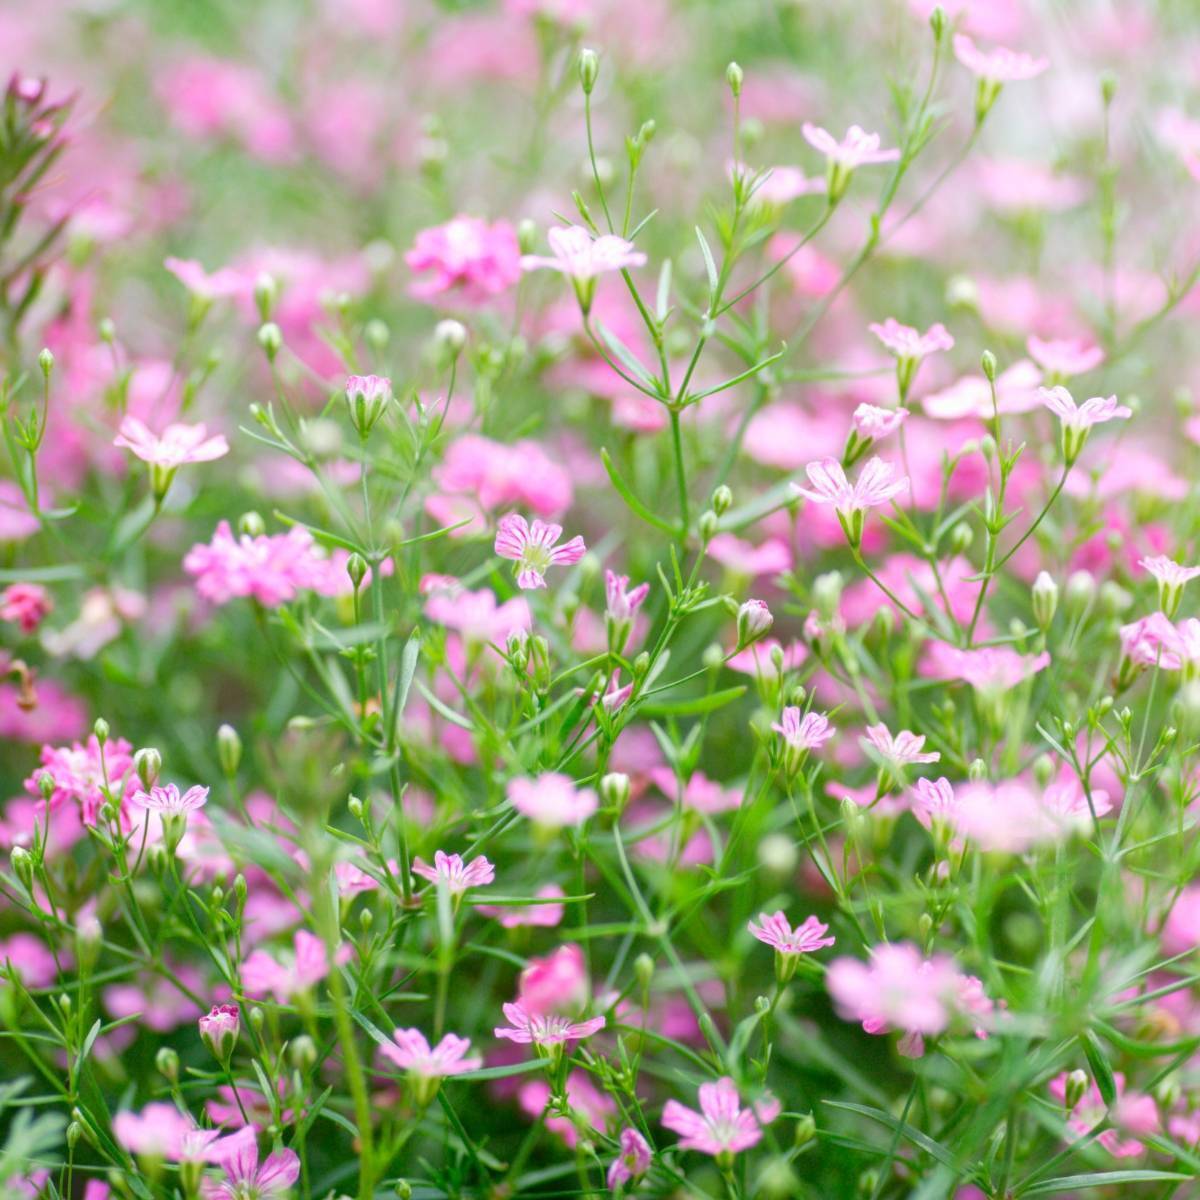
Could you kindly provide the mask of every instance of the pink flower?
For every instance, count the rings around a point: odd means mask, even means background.
[[[306,992],[328,975],[331,966],[324,943],[314,935],[301,929],[294,935],[294,950],[291,956],[281,962],[264,950],[255,950],[242,965],[241,976],[244,989],[247,995],[258,997],[271,993],[279,1004],[285,1004],[300,993]],[[341,947],[336,958],[337,962],[345,961],[350,947]]]
[[[372,374],[364,376],[352,375],[347,378],[344,389],[351,422],[362,437],[369,433],[391,403],[393,398],[392,382],[389,378]]]
[[[914,944],[903,942],[878,945],[871,950],[868,964],[849,957],[837,958],[827,969],[826,984],[840,1015],[845,1019],[859,1021],[867,1032],[875,1034],[898,1028],[911,1034],[936,1035],[948,1027],[957,993],[959,976],[951,960],[942,956],[926,959]]]
[[[772,729],[780,734],[791,749],[805,751],[818,749],[834,736],[835,730],[824,713],[809,712],[802,715],[799,706],[788,706],[783,709],[780,722],[772,724]]]
[[[876,440],[887,436],[896,431],[910,415],[908,410],[903,408],[894,409],[886,409],[867,403],[860,403],[855,410],[852,419],[852,426],[855,433],[863,440]]]
[[[916,329],[905,325],[890,317],[882,323],[872,323],[868,328],[894,357],[901,360],[919,360],[931,354],[952,349],[955,343],[953,338],[942,324],[936,323],[923,334]]]
[[[741,650],[759,640],[771,629],[774,619],[766,602],[751,597],[739,607],[736,618],[737,649]]]
[[[481,1067],[482,1059],[478,1057],[465,1057],[470,1048],[470,1040],[448,1033],[432,1048],[423,1033],[414,1028],[395,1030],[392,1042],[380,1046],[380,1052],[401,1069],[426,1079],[438,1079],[471,1072]]]
[[[747,928],[758,940],[770,946],[783,956],[799,956],[835,944],[835,938],[826,936],[829,926],[822,923],[814,916],[810,916],[793,930],[788,923],[783,912],[779,911],[772,915],[760,913],[758,926],[751,920]]]
[[[518,1000],[525,1010],[532,1014],[576,1010],[586,1003],[589,988],[586,962],[582,950],[577,944],[569,943],[558,947],[551,955],[543,958],[531,958],[519,977]]]
[[[296,1153],[286,1149],[274,1152],[259,1164],[256,1127],[248,1126],[217,1142],[210,1159],[223,1171],[225,1178],[221,1182],[206,1180],[201,1184],[204,1200],[273,1200],[286,1194],[300,1175],[300,1160]]]
[[[988,647],[966,650],[939,642],[929,642],[922,665],[922,674],[936,678],[961,679],[979,691],[993,694],[1009,691],[1045,668],[1051,660],[1048,651],[1034,656],[1024,656],[1007,647]]]
[[[935,822],[954,828],[959,808],[959,801],[951,784],[944,776],[934,780],[919,778],[910,792],[910,807],[913,814],[922,826],[929,830]]]
[[[470,888],[483,886],[493,883],[495,876],[494,866],[483,856],[476,857],[467,865],[458,854],[447,855],[441,850],[436,850],[432,867],[418,857],[413,860],[412,873],[447,888],[452,895],[460,895]]]
[[[824,128],[805,122],[801,128],[805,140],[830,161],[847,170],[851,171],[862,165],[870,165],[896,161],[900,156],[899,149],[880,150],[881,139],[878,133],[867,134],[860,126],[851,125],[841,143]]]
[[[412,287],[413,294],[422,300],[433,300],[448,295],[471,304],[481,304],[511,287],[520,276],[520,251],[515,232],[509,223],[501,221],[491,225],[479,218],[459,216],[445,224],[421,231],[416,237],[413,248],[406,254],[406,261],[412,272],[429,274]]]
[[[956,57],[966,68],[986,82],[1000,84],[1031,79],[1045,71],[1049,65],[1048,60],[1013,51],[1004,47],[997,47],[989,52],[982,51],[968,35],[957,34],[953,44]]]
[[[646,261],[646,255],[636,250],[632,243],[614,235],[604,235],[594,239],[585,227],[573,225],[565,228],[554,227],[546,234],[553,256],[523,255],[520,260],[522,270],[550,269],[562,273],[580,283],[588,283],[601,274],[643,265]]]
[[[1181,666],[1179,634],[1164,613],[1157,612],[1120,628],[1120,638],[1123,658],[1134,668],[1155,667],[1176,670]]]
[[[1064,378],[1085,374],[1099,366],[1106,359],[1102,348],[1082,338],[1044,340],[1032,334],[1026,342],[1031,358],[1048,374]]]
[[[643,583],[631,589],[629,587],[629,578],[606,569],[605,576],[606,606],[606,615],[615,622],[623,623],[632,621],[649,593],[650,583]]]
[[[222,1063],[227,1062],[235,1047],[240,1033],[240,1010],[237,1004],[228,1004],[213,1005],[208,1013],[201,1016],[198,1022],[199,1035],[212,1054]]]
[[[1077,405],[1070,392],[1060,385],[1049,389],[1040,387],[1038,397],[1042,405],[1059,417],[1062,424],[1063,449],[1064,457],[1070,466],[1077,459],[1092,427],[1117,419],[1129,419],[1133,413],[1129,407],[1118,404],[1116,396],[1090,398],[1081,405]]]
[[[17,623],[23,632],[27,634],[34,632],[43,619],[53,608],[52,598],[43,586],[32,583],[15,583],[0,592],[0,620]]]
[[[910,486],[907,476],[897,478],[893,465],[878,458],[870,458],[863,467],[856,482],[850,484],[841,465],[836,459],[828,458],[806,465],[806,473],[812,486],[808,488],[793,485],[795,491],[816,503],[832,505],[844,520],[849,521],[867,508],[883,505]]]
[[[1167,617],[1173,617],[1177,611],[1186,585],[1190,580],[1200,575],[1200,566],[1182,566],[1164,555],[1157,555],[1141,559],[1138,564],[1154,577],[1158,584],[1159,607]]]
[[[621,1130],[618,1141],[620,1152],[610,1165],[607,1175],[607,1183],[610,1189],[615,1191],[618,1186],[640,1178],[649,1170],[652,1159],[652,1150],[649,1144],[639,1131],[630,1127]]]
[[[749,200],[762,205],[782,206],[797,198],[805,196],[824,193],[827,185],[823,178],[806,176],[801,169],[791,166],[773,166],[764,171],[755,183],[753,171],[749,167],[730,164],[730,177],[736,177],[739,173],[754,184]]]
[[[700,1112],[693,1110],[672,1099],[664,1106],[662,1121],[664,1127],[680,1135],[679,1149],[692,1149],[714,1156],[725,1158],[756,1145],[763,1136],[761,1125],[774,1116],[763,1118],[752,1108],[742,1109],[736,1086],[730,1077],[722,1077],[718,1081],[701,1084],[698,1090]]]
[[[72,800],[79,804],[84,824],[95,824],[100,807],[105,803],[105,778],[111,791],[119,796],[123,784],[133,769],[132,746],[122,738],[110,738],[102,749],[94,734],[84,745],[76,742],[68,747],[42,746],[41,764],[25,782],[26,790],[34,797],[41,796],[41,778],[48,777],[53,783],[49,801],[52,808]]]
[[[539,825],[552,828],[580,825],[594,813],[598,806],[598,797],[592,789],[578,789],[567,775],[551,772],[543,774],[536,779],[525,777],[513,779],[507,786],[507,798],[516,810]]]
[[[163,786],[154,786],[148,792],[138,789],[129,796],[129,802],[145,810],[165,815],[180,815],[195,811],[203,807],[209,794],[209,788],[196,785],[181,794],[174,782]]]
[[[681,793],[676,773],[672,768],[664,767],[652,770],[650,774],[655,786],[667,796],[677,800],[683,807],[692,811],[712,815],[736,809],[741,805],[743,797],[740,789],[736,787],[725,788],[698,771],[691,775]]]
[[[923,747],[926,739],[924,735],[918,736],[905,729],[893,736],[885,725],[881,723],[866,728],[866,740],[891,767],[902,767],[907,765],[931,763],[939,761],[941,756],[939,752],[924,752]]]
[[[562,526],[535,519],[530,526],[520,514],[511,513],[500,519],[494,545],[495,553],[501,557],[516,561],[520,568],[517,578],[518,586],[523,589],[534,589],[546,586],[543,573],[552,565],[570,565],[579,561],[584,555],[586,548],[583,538],[578,535],[562,546],[555,546],[562,533]]]
[[[1107,1120],[1115,1127],[1105,1130],[1094,1139],[1116,1158],[1137,1157],[1146,1148],[1139,1138],[1158,1131],[1159,1125],[1157,1106],[1152,1096],[1126,1091],[1124,1074],[1117,1072],[1114,1076],[1117,1098],[1111,1110],[1103,1099],[1096,1084],[1091,1081],[1081,1100],[1071,1108],[1066,1123],[1066,1140],[1071,1143],[1082,1137],[1090,1137],[1092,1130]],[[1064,1071],[1049,1082],[1050,1094],[1061,1104],[1065,1106],[1068,1074]],[[1121,1132],[1132,1133],[1133,1137],[1125,1139],[1121,1137]]]
[[[125,416],[113,445],[129,449],[135,456],[156,467],[171,471],[184,464],[211,461],[227,455],[229,448],[223,435],[208,436],[205,425],[170,424],[160,436],[155,434],[135,416]]]
[[[555,1047],[588,1037],[606,1026],[606,1017],[598,1016],[578,1023],[558,1014],[538,1014],[528,1012],[521,1001],[502,1005],[504,1015],[511,1027],[496,1027],[493,1034],[498,1038],[507,1039],[519,1044],[531,1044],[541,1047]]]
[[[170,272],[195,296],[205,301],[242,295],[249,289],[247,278],[243,273],[233,268],[222,268],[209,274],[198,261],[166,257],[163,265]]]
[[[177,1160],[185,1136],[196,1129],[195,1123],[172,1104],[157,1102],[148,1104],[141,1112],[123,1111],[116,1114],[112,1121],[114,1137],[122,1147],[137,1155]],[[218,1132],[212,1131],[213,1139]]]

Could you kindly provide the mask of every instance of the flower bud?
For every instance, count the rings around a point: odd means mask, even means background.
[[[268,273],[262,271],[256,279],[254,286],[254,298],[260,321],[265,324],[270,322],[271,316],[278,298],[278,285],[274,277]]]
[[[269,361],[273,363],[281,348],[283,340],[281,331],[278,325],[273,322],[267,322],[261,325],[257,333],[257,341],[267,356]]]
[[[585,47],[580,52],[578,62],[578,70],[581,87],[585,95],[591,95],[598,77],[599,63],[598,56],[595,50]]]
[[[711,506],[718,516],[724,515],[732,507],[734,498],[732,491],[727,485],[722,484],[715,489],[711,498]]]
[[[1052,622],[1058,605],[1059,589],[1053,578],[1043,569],[1036,578],[1032,588],[1032,606],[1034,618],[1038,627],[1044,634]]]
[[[1065,1087],[1064,1106],[1068,1112],[1072,1110],[1080,1103],[1087,1091],[1090,1082],[1087,1073],[1081,1069],[1076,1069],[1068,1074]]]
[[[178,1053],[170,1047],[161,1047],[156,1054],[155,1063],[157,1069],[169,1083],[174,1084],[178,1082],[179,1075],[180,1061]]]
[[[253,538],[265,536],[266,532],[265,521],[259,513],[253,510],[249,510],[240,515],[238,522],[238,533]]]
[[[631,786],[629,776],[618,772],[610,772],[601,778],[599,786],[600,794],[606,806],[616,809],[618,813],[623,811],[629,799]]]
[[[968,777],[973,782],[981,782],[987,780],[988,770],[986,762],[980,758],[976,758],[969,764],[968,771]]]
[[[93,732],[99,744],[103,747],[109,739],[110,735],[110,727],[107,721],[103,718],[97,718],[93,726]]]
[[[10,863],[14,873],[25,889],[29,891],[32,885],[34,870],[34,860],[29,850],[20,846],[15,846],[10,853]]]
[[[208,1014],[199,1017],[198,1026],[201,1040],[221,1065],[227,1066],[237,1045],[240,1032],[240,1011],[237,1004],[228,1004],[213,1005]]]
[[[711,541],[717,532],[719,519],[717,513],[710,508],[702,514],[698,522],[698,530],[702,543],[706,544]]]
[[[737,62],[731,61],[726,68],[725,77],[731,92],[735,99],[740,97],[744,80],[744,71]]]
[[[981,368],[984,375],[989,383],[994,383],[997,375],[997,360],[995,355],[989,350],[985,350],[981,357]]]
[[[55,355],[47,348],[43,348],[38,356],[38,364],[45,379],[48,381],[55,365]]]
[[[356,593],[360,588],[368,570],[367,563],[359,553],[353,552],[346,561],[346,571]]]
[[[391,380],[385,377],[373,375],[361,376],[354,375],[347,378],[345,390],[351,421],[361,437],[365,438],[385,412],[393,397]]]
[[[1117,617],[1128,611],[1134,603],[1134,598],[1128,591],[1110,579],[1100,587],[1099,597],[1102,610],[1108,615]]]
[[[467,338],[467,332],[465,326],[460,322],[451,318],[438,322],[434,332],[434,340],[440,356],[450,360],[457,359],[465,347]]]
[[[738,610],[736,622],[737,638],[737,650],[743,649],[765,636],[773,624],[773,617],[765,602],[755,599],[750,599],[743,603]]]
[[[235,728],[227,723],[221,725],[217,732],[217,757],[222,770],[227,778],[233,778],[238,771],[242,754],[242,744],[239,736]]]
[[[936,41],[940,43],[944,36],[947,26],[947,19],[945,11],[940,4],[934,7],[929,18],[929,24]]]
[[[1067,614],[1072,620],[1081,618],[1091,607],[1096,597],[1097,587],[1094,576],[1086,570],[1077,570],[1068,577],[1064,593],[1064,606]]]
[[[1040,788],[1047,788],[1057,772],[1057,766],[1053,757],[1048,754],[1044,753],[1036,758],[1033,765],[1033,770],[1035,781]]]
[[[311,1037],[307,1034],[296,1037],[289,1043],[289,1058],[293,1067],[302,1071],[307,1071],[315,1065],[318,1056],[316,1047]]]
[[[635,977],[643,990],[648,988],[653,978],[655,971],[654,961],[650,955],[644,952],[637,956],[633,965]]]
[[[134,756],[134,767],[137,775],[145,790],[149,791],[158,781],[161,769],[162,762],[160,753],[154,747],[147,747],[138,750]]]

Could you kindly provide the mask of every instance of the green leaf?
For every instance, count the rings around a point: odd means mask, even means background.
[[[614,487],[634,514],[650,525],[674,537],[678,531],[674,526],[656,515],[636,496],[620,475],[606,449],[601,448],[601,457],[603,464]]]
[[[604,340],[621,363],[649,389],[658,392],[658,382],[636,356],[630,348],[625,345],[619,337],[598,320],[595,324]]]
[[[710,307],[715,302],[718,285],[718,275],[716,265],[710,248],[700,228],[696,225],[695,230],[704,257],[709,285],[709,301]]]
[[[719,709],[740,698],[747,690],[744,684],[693,698],[648,702],[641,706],[641,711],[650,716],[682,715],[687,716],[705,714]]]
[[[916,1146],[947,1167],[957,1170],[959,1166],[952,1154],[942,1145],[907,1123],[880,1109],[854,1103],[825,1100],[821,1102],[827,1107],[848,1111],[867,1117],[889,1128]]]
[[[1018,1194],[1022,1196],[1050,1195],[1084,1189],[1115,1186],[1121,1184],[1156,1182],[1184,1182],[1194,1179],[1192,1175],[1152,1170],[1127,1170],[1125,1171],[1101,1172],[1059,1177],[1043,1181]]]
[[[1079,1034],[1079,1040],[1086,1057],[1098,1091],[1106,1107],[1110,1108],[1115,1104],[1117,1097],[1117,1090],[1113,1071],[1103,1047],[1095,1033],[1089,1029]]]

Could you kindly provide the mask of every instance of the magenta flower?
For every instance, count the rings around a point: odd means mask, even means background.
[[[723,1159],[731,1159],[733,1155],[757,1144],[762,1138],[762,1123],[768,1123],[778,1112],[777,1104],[765,1106],[765,1116],[752,1108],[741,1109],[736,1085],[728,1076],[699,1086],[698,1092],[700,1111],[692,1110],[672,1099],[664,1106],[662,1121],[664,1127],[680,1135],[679,1149],[692,1149]]]
[[[598,806],[598,797],[592,789],[577,789],[573,781],[566,775],[550,772],[535,779],[524,777],[514,779],[507,785],[507,798],[517,811],[544,827],[555,828],[580,825],[594,813]]]
[[[164,816],[173,815],[183,815],[197,810],[203,807],[209,794],[209,788],[196,785],[181,794],[174,782],[163,786],[153,786],[149,792],[142,790],[135,791],[128,797],[131,803],[147,811],[155,812]]]
[[[72,800],[78,804],[84,824],[94,825],[105,799],[104,790],[106,776],[111,793],[119,797],[123,783],[133,770],[132,746],[123,738],[110,738],[102,749],[97,738],[93,734],[85,744],[76,743],[61,747],[43,746],[40,754],[41,764],[23,784],[31,796],[40,797],[43,777],[48,778],[53,785],[49,801],[52,809]]]
[[[983,81],[994,85],[1029,80],[1043,73],[1049,65],[1048,59],[1035,57],[1003,47],[997,47],[990,51],[982,51],[970,37],[963,33],[954,37],[954,52],[960,63]]]
[[[610,1165],[607,1175],[607,1183],[610,1189],[615,1191],[618,1186],[640,1178],[649,1170],[652,1159],[652,1149],[642,1134],[631,1126],[621,1130],[618,1141],[620,1152]]]
[[[924,752],[923,747],[926,739],[924,735],[917,735],[907,730],[903,730],[893,736],[884,724],[880,723],[866,728],[866,740],[890,766],[897,768],[913,764],[933,763],[940,760],[940,752]]]
[[[1035,655],[1022,655],[1008,647],[988,647],[966,650],[940,642],[928,642],[921,673],[934,678],[958,679],[967,683],[980,692],[993,695],[1011,690],[1049,665],[1050,657],[1048,651]]]
[[[412,294],[422,300],[433,301],[445,296],[471,304],[482,304],[511,287],[520,278],[520,251],[515,231],[509,223],[500,221],[491,225],[479,218],[459,216],[442,225],[423,230],[417,234],[413,247],[404,258],[412,272],[426,275],[412,286]]]
[[[394,1030],[393,1041],[380,1046],[381,1053],[402,1070],[426,1080],[436,1080],[477,1070],[483,1061],[478,1057],[465,1057],[470,1048],[470,1040],[448,1033],[432,1048],[423,1033],[414,1028]]]
[[[1064,457],[1068,465],[1073,464],[1081,452],[1092,427],[1116,419],[1129,419],[1133,413],[1129,407],[1118,404],[1116,396],[1090,398],[1081,405],[1077,405],[1070,392],[1062,385],[1051,388],[1039,388],[1038,397],[1042,405],[1058,416],[1062,424],[1062,445]]]
[[[594,239],[585,227],[573,225],[565,228],[553,227],[547,234],[552,256],[524,255],[519,262],[523,270],[549,269],[559,272],[580,283],[588,283],[601,274],[644,265],[647,255],[636,250],[632,243],[614,235],[604,235]]]
[[[1090,1081],[1083,1095],[1070,1106],[1066,1122],[1066,1139],[1069,1144],[1080,1139],[1095,1140],[1115,1158],[1130,1158],[1142,1154],[1146,1148],[1140,1138],[1158,1132],[1160,1123],[1157,1104],[1153,1096],[1126,1090],[1124,1074],[1116,1072],[1113,1079],[1117,1098],[1111,1108],[1102,1097],[1095,1081]],[[1052,1097],[1061,1105],[1067,1107],[1068,1074],[1064,1071],[1049,1082],[1048,1089]],[[1111,1126],[1097,1136],[1093,1131],[1105,1122]]]
[[[782,956],[793,957],[809,953],[834,944],[836,939],[832,937],[826,937],[828,925],[820,922],[815,916],[810,916],[793,930],[790,926],[782,910],[772,915],[760,913],[758,926],[753,920],[748,923],[748,929],[758,940],[772,947]]]
[[[205,424],[187,425],[178,423],[167,426],[161,435],[155,435],[138,417],[126,416],[122,421],[113,445],[129,449],[135,456],[155,467],[172,472],[181,465],[215,460],[227,454],[230,449],[223,435],[209,437]]]
[[[589,983],[587,964],[581,947],[572,942],[560,946],[549,956],[531,958],[519,977],[517,1000],[526,1012],[534,1015],[555,1011],[563,1012],[579,1009],[587,1002]]]
[[[237,1004],[228,1003],[213,1006],[208,1013],[201,1016],[198,1022],[199,1035],[206,1046],[219,1062],[227,1062],[232,1054],[240,1033],[240,1010]]]
[[[35,631],[41,622],[53,609],[52,598],[43,586],[32,583],[15,583],[0,592],[0,619],[18,624],[23,633],[29,634]]]
[[[274,1200],[285,1195],[300,1176],[300,1160],[296,1153],[287,1149],[275,1151],[260,1163],[257,1142],[257,1129],[253,1126],[247,1126],[234,1134],[215,1143],[210,1160],[224,1172],[224,1180],[206,1180],[201,1184],[203,1200]]]
[[[1082,338],[1056,339],[1042,339],[1032,334],[1027,340],[1027,347],[1031,358],[1050,376],[1062,378],[1085,374],[1100,365],[1106,359],[1103,348]]]
[[[859,404],[853,413],[852,420],[853,431],[860,439],[871,441],[885,437],[896,431],[910,415],[906,408],[888,409],[863,402]]]
[[[772,627],[774,618],[766,602],[752,598],[744,602],[738,609],[736,620],[737,650],[740,651],[756,642],[766,635]]]
[[[493,549],[496,555],[519,563],[518,586],[523,589],[534,589],[546,586],[544,573],[552,565],[572,565],[582,558],[586,550],[583,537],[577,536],[561,546],[556,545],[563,531],[561,526],[535,519],[530,526],[520,514],[511,513],[500,519]]]
[[[175,1160],[184,1135],[196,1128],[194,1121],[180,1112],[172,1103],[153,1102],[149,1104],[139,1113],[124,1111],[115,1114],[112,1123],[114,1136],[119,1145],[135,1155]]]
[[[470,888],[484,886],[493,882],[495,877],[494,866],[483,856],[476,857],[467,865],[458,854],[447,855],[441,850],[436,850],[432,867],[418,857],[414,859],[411,872],[441,886],[445,886],[452,895],[460,895]]]
[[[571,1041],[581,1040],[592,1035],[605,1027],[607,1019],[602,1015],[580,1022],[574,1022],[568,1017],[554,1013],[530,1013],[519,999],[518,1001],[502,1005],[505,1018],[511,1023],[509,1027],[496,1027],[493,1034],[498,1038],[506,1039],[518,1044],[532,1044],[540,1048],[561,1046]]]
[[[1176,670],[1182,665],[1180,635],[1163,612],[1157,612],[1121,627],[1119,633],[1122,650],[1122,660],[1118,673],[1118,678],[1124,687],[1142,668],[1153,667]]]

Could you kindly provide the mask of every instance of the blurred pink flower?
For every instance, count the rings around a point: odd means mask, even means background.
[[[598,800],[595,792],[590,788],[578,789],[569,777],[560,773],[548,772],[536,778],[521,777],[511,780],[507,787],[507,797],[515,809],[538,824],[549,827],[578,826],[589,818],[598,808]]]
[[[953,41],[955,55],[966,68],[982,79],[995,84],[1000,84],[1031,79],[1043,73],[1049,65],[1049,61],[1003,47],[997,47],[990,51],[982,51],[967,34],[957,34]]]
[[[1083,338],[1043,339],[1031,334],[1027,341],[1027,347],[1031,358],[1048,373],[1064,378],[1088,373],[1100,365],[1105,359],[1104,350],[1099,346]]]
[[[510,288],[520,276],[521,265],[520,252],[515,232],[509,222],[499,221],[492,224],[475,217],[459,216],[445,224],[418,232],[412,249],[406,255],[406,261],[412,272],[427,275],[413,285],[413,294],[422,300],[436,300],[444,297],[473,304],[484,303]]]
[[[882,323],[873,323],[867,327],[896,359],[920,360],[931,354],[951,350],[955,343],[953,338],[941,323],[933,324],[923,335],[919,330],[905,325],[890,317]]]
[[[925,764],[939,761],[941,757],[940,752],[925,752],[923,749],[926,739],[924,735],[917,735],[907,730],[903,730],[894,735],[881,723],[866,727],[865,741],[878,752],[888,765],[898,767],[914,764]]]
[[[481,1057],[465,1057],[470,1048],[470,1040],[448,1033],[432,1048],[423,1033],[414,1028],[398,1029],[394,1032],[393,1041],[380,1045],[380,1052],[401,1069],[427,1079],[445,1078],[477,1070],[482,1063]]]
[[[225,1177],[223,1181],[205,1180],[202,1184],[202,1196],[207,1200],[281,1200],[291,1189],[300,1175],[300,1159],[294,1151],[286,1149],[273,1152],[260,1163],[257,1142],[257,1128],[248,1126],[216,1143],[209,1160],[222,1170]]]
[[[211,461],[226,455],[229,450],[226,440],[221,434],[209,437],[205,424],[192,425],[176,424],[168,425],[161,435],[155,435],[143,422],[132,416],[126,416],[121,423],[119,432],[113,444],[130,450],[135,456],[152,465],[171,470],[185,464]]]
[[[880,134],[874,133],[869,134],[857,125],[851,125],[841,142],[823,128],[805,121],[801,130],[806,141],[828,159],[846,169],[851,170],[863,165],[879,164],[898,160],[900,156],[899,149],[882,150]]]
[[[302,992],[306,992],[328,975],[331,966],[325,945],[319,938],[303,929],[294,935],[293,952],[281,961],[263,949],[255,950],[241,966],[241,978],[246,994],[257,998],[271,993],[279,1004],[285,1004]],[[341,946],[334,960],[339,963],[346,961],[350,953],[349,946]]]
[[[53,602],[47,590],[39,584],[29,583],[13,583],[0,592],[0,620],[17,623],[25,634],[34,632],[43,619],[53,610]]]
[[[552,252],[552,256],[525,255],[520,258],[522,270],[551,269],[580,282],[590,281],[605,273],[643,265],[646,261],[646,255],[635,249],[632,243],[614,235],[603,235],[594,239],[587,229],[581,226],[573,225],[565,228],[555,227],[548,231],[547,238]]]
[[[607,1182],[609,1189],[614,1191],[621,1185],[638,1179],[649,1170],[652,1159],[652,1151],[650,1145],[639,1131],[631,1127],[626,1127],[621,1132],[618,1140],[619,1152],[610,1165],[607,1175]]]
[[[860,438],[874,440],[885,437],[896,431],[910,415],[906,408],[886,409],[865,402],[858,405],[854,411],[852,419],[852,428]]]

